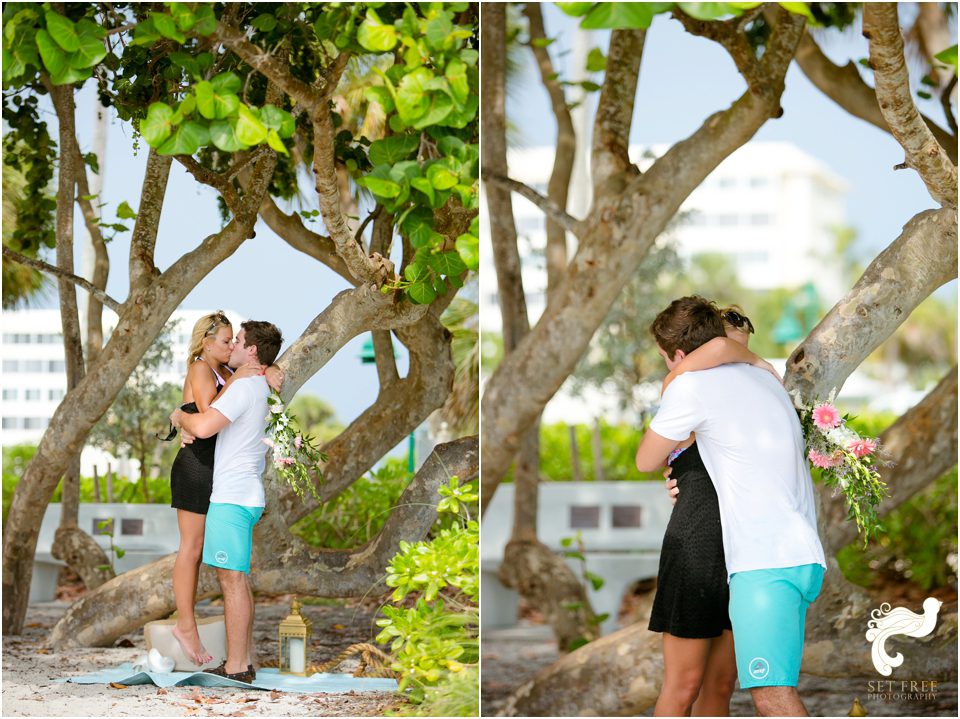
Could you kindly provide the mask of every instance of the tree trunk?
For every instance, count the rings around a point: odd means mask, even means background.
[[[583,482],[584,479],[582,471],[580,455],[575,425],[568,426],[571,449],[571,477],[573,481]]]
[[[500,580],[507,586],[516,589],[525,599],[543,612],[553,628],[562,651],[566,651],[575,640],[591,640],[598,635],[586,590],[563,559],[537,540],[537,516],[540,454],[539,447],[539,417],[524,432],[515,467],[514,524],[499,571]],[[499,292],[505,357],[509,356],[529,331],[529,325],[510,192],[488,182],[487,195],[494,259]],[[501,175],[507,174],[505,100],[506,22],[505,5],[482,5],[483,20],[481,49],[485,76],[482,90],[484,110],[481,120],[485,139],[481,149],[484,166]],[[565,234],[561,227],[561,239],[565,244]]]
[[[80,577],[88,591],[94,590],[115,577],[110,558],[95,540],[86,532],[76,526],[68,527],[61,526],[56,532],[51,553],[54,557],[63,561]]]
[[[268,471],[265,484],[268,494],[268,508],[254,531],[253,569],[249,578],[254,591],[333,597],[360,597],[382,590],[385,565],[398,552],[401,541],[417,541],[425,537],[436,519],[437,491],[454,474],[466,482],[476,477],[479,463],[478,438],[470,437],[438,446],[423,464],[399,500],[395,509],[378,535],[365,545],[350,550],[324,550],[310,547],[288,532],[282,517],[270,503],[277,483]],[[146,622],[168,616],[175,608],[171,581],[175,554],[121,575],[75,602],[52,630],[50,642],[58,651],[80,646],[111,646],[118,637],[142,627]],[[220,592],[213,569],[203,564],[197,590],[197,599],[208,597]]]

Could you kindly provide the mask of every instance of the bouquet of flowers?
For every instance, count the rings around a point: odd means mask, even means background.
[[[320,500],[311,477],[311,473],[322,479],[321,466],[329,459],[315,445],[311,437],[303,435],[296,427],[296,419],[289,414],[279,394],[274,389],[268,398],[269,411],[267,416],[268,424],[263,442],[271,448],[272,462],[278,477],[290,486],[302,501],[305,496],[305,490],[309,490],[315,499]]]
[[[794,403],[798,410],[811,464],[820,469],[823,482],[834,489],[834,496],[844,494],[849,513],[848,517],[856,522],[858,532],[863,534],[865,547],[871,535],[876,536],[881,528],[877,514],[877,506],[888,493],[886,484],[881,480],[878,467],[883,463],[879,457],[879,440],[862,437],[847,425],[850,416],[840,414],[834,405],[835,390],[831,392],[827,400],[808,406],[802,400],[798,392],[793,391]]]

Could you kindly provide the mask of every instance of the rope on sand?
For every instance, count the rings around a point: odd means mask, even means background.
[[[391,678],[398,678],[398,674],[389,667],[393,659],[377,647],[368,643],[358,643],[350,646],[341,652],[333,659],[322,664],[309,665],[306,669],[306,674],[324,673],[339,666],[343,661],[355,654],[360,654],[360,663],[358,667],[353,673],[353,677],[360,677],[365,674],[370,677]],[[259,663],[261,667],[278,667],[278,662],[273,660]]]

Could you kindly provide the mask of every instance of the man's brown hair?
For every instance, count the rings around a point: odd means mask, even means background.
[[[257,358],[262,365],[271,365],[276,358],[283,340],[280,330],[270,322],[249,320],[240,324],[245,333],[244,343],[246,347],[257,346]]]
[[[698,296],[689,296],[675,300],[655,318],[650,329],[658,345],[672,360],[678,349],[688,354],[701,345],[714,338],[727,336],[719,310],[715,303]]]

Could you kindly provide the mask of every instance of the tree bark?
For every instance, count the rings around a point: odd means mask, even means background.
[[[832,389],[840,390],[846,377],[907,318],[914,308],[937,288],[957,276],[957,216],[954,210],[944,208],[920,212],[904,226],[902,234],[872,262],[850,292],[838,302],[788,359],[786,385],[789,390],[798,390],[806,402],[826,398]]]
[[[290,534],[282,517],[272,506],[270,494],[276,492],[276,481],[267,473],[268,509],[254,531],[253,569],[249,578],[253,591],[294,593],[330,597],[357,597],[383,589],[384,570],[388,561],[398,552],[400,541],[417,541],[425,536],[435,521],[438,489],[454,474],[466,482],[476,476],[479,460],[478,439],[472,436],[438,446],[421,467],[399,500],[396,508],[378,535],[364,546],[347,550],[327,550],[312,548]],[[111,646],[118,637],[139,628],[148,621],[168,616],[175,608],[171,580],[175,554],[121,575],[75,602],[51,632],[50,644],[59,651],[80,646]],[[213,569],[204,565],[201,569],[197,592],[198,599],[208,597],[220,592]]]
[[[863,33],[869,40],[870,63],[874,70],[876,93],[881,111],[892,133],[906,153],[906,164],[917,171],[933,199],[946,207],[956,209],[958,192],[957,167],[930,131],[916,107],[911,92],[908,72],[903,51],[904,45],[898,19],[897,3],[866,3],[863,13]]]
[[[537,539],[537,518],[540,452],[538,418],[525,431],[514,467],[515,488],[512,531],[499,571],[500,581],[515,589],[529,602],[542,610],[552,627],[562,651],[566,651],[575,640],[593,640],[598,634],[586,590],[564,560]],[[491,236],[500,302],[505,357],[509,356],[530,331],[510,192],[490,182],[486,186],[488,214],[491,219]],[[482,7],[483,16],[481,49],[485,76],[482,90],[484,111],[481,119],[484,139],[481,149],[484,167],[504,176],[507,170],[506,143],[506,6],[490,4]],[[535,30],[540,9],[528,6],[532,34]],[[560,242],[565,245],[565,231],[558,225]],[[562,206],[567,203],[564,189]]]
[[[80,577],[88,591],[93,591],[116,576],[106,553],[89,534],[76,526],[61,526],[56,531],[51,554],[62,561]]]

